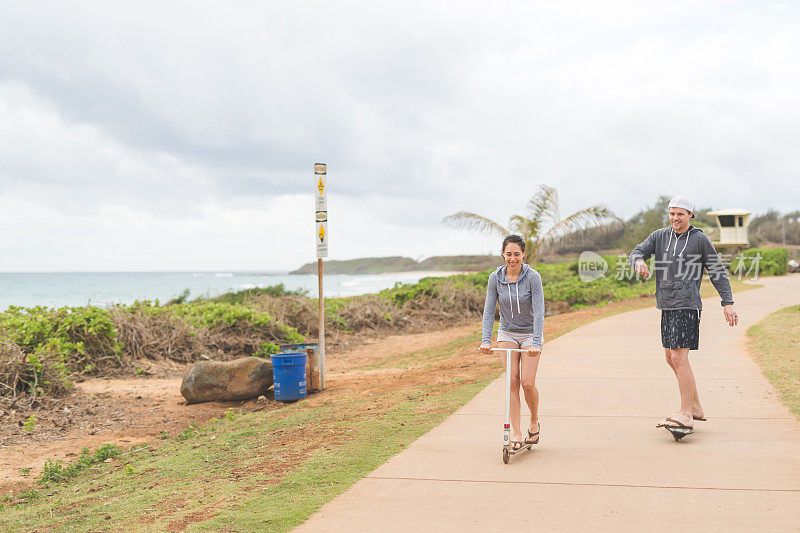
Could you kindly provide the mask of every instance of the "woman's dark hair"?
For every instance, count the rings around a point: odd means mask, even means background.
[[[525,252],[526,245],[522,237],[518,235],[513,234],[505,237],[503,241],[502,246],[501,253],[504,253],[506,248],[509,243],[515,243],[519,245],[522,252]]]

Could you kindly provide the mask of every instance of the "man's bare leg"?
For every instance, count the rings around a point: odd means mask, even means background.
[[[688,358],[689,348],[670,349],[670,361],[677,378],[681,399],[681,407],[679,412],[670,417],[687,426],[693,426],[692,412],[696,388],[696,382]]]
[[[696,383],[693,379],[694,385],[693,389],[692,412],[692,416],[699,418],[704,418],[704,410],[700,402],[699,397],[696,386]],[[670,348],[665,348],[665,358],[668,364],[671,368],[675,374],[677,379],[677,372],[675,367],[672,361],[671,352]]]

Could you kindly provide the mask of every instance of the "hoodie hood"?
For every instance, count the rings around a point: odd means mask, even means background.
[[[513,321],[514,315],[514,298],[512,293],[516,293],[516,305],[517,315],[519,316],[521,312],[519,289],[520,283],[524,283],[530,267],[523,262],[521,271],[518,279],[513,282],[507,280],[506,275],[507,265],[503,265],[497,269],[497,279],[500,284],[505,285],[508,292],[509,301],[511,305],[511,318]],[[514,288],[512,292],[512,284]]]
[[[521,272],[517,280],[513,282],[507,281],[506,275],[507,265],[503,265],[497,268],[496,272],[498,282],[506,285],[515,283],[519,283],[523,281],[527,275],[530,269],[528,264],[523,263]]]
[[[665,252],[673,257],[682,256],[688,244],[690,234],[691,234],[695,231],[701,231],[692,225],[691,224],[686,231],[680,234],[676,233],[670,226],[670,233]],[[669,247],[674,243],[671,250]],[[679,242],[683,239],[683,243]]]

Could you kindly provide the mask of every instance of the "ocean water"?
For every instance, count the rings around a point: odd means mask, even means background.
[[[128,304],[138,300],[159,300],[162,304],[189,289],[191,299],[201,296],[215,296],[228,292],[251,288],[272,286],[282,283],[288,290],[305,289],[310,297],[318,294],[317,275],[291,275],[279,272],[254,273],[250,272],[133,272],[129,273],[107,272],[103,273],[0,273],[0,310],[4,310],[13,305],[22,307],[43,306],[51,307],[93,305],[103,307],[114,303]],[[368,275],[351,275],[331,274],[323,276],[325,296],[346,296],[374,293],[399,283],[413,283],[426,276],[438,276],[450,274],[443,272],[408,272],[403,273]]]

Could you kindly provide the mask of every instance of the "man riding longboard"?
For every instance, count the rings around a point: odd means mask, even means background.
[[[630,264],[637,273],[647,279],[651,275],[646,262],[651,256],[655,256],[656,305],[661,311],[661,334],[666,360],[676,376],[681,398],[680,410],[661,421],[657,426],[673,430],[691,432],[695,420],[706,420],[697,391],[695,379],[689,360],[689,351],[699,349],[699,327],[702,305],[699,289],[704,269],[708,271],[710,279],[720,296],[725,320],[731,326],[735,326],[738,322],[727,272],[711,242],[705,233],[689,223],[694,216],[694,206],[687,196],[675,196],[668,205],[670,227],[657,229],[632,251],[629,257]]]

